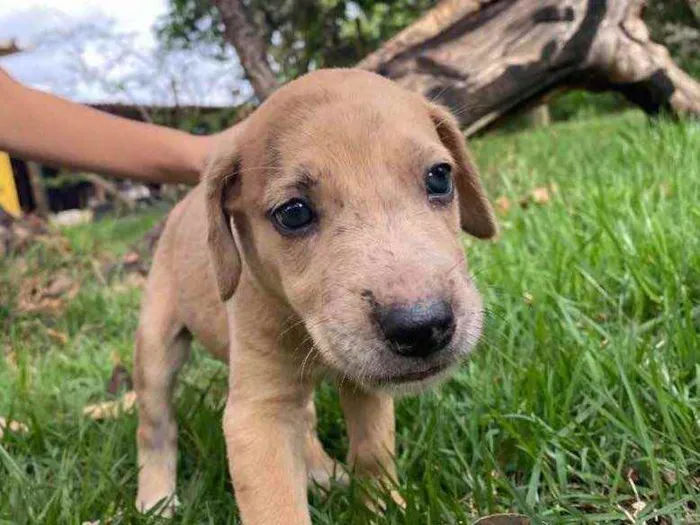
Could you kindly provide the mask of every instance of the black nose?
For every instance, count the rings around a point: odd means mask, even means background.
[[[419,357],[426,357],[444,348],[449,342],[454,334],[455,326],[453,312],[450,304],[445,301],[435,301],[410,305],[395,305],[388,307],[380,308],[378,319],[381,330],[393,351],[402,356]]]

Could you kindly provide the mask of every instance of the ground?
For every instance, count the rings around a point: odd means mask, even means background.
[[[398,463],[406,511],[389,508],[386,523],[429,524],[470,523],[477,515],[514,510],[551,523],[618,522],[700,523],[700,128],[697,124],[649,123],[638,114],[626,114],[620,117],[572,122],[533,132],[475,140],[473,147],[491,196],[498,204],[502,236],[491,244],[465,239],[470,264],[487,302],[488,320],[484,341],[456,377],[436,392],[398,402]],[[99,518],[112,523],[148,523],[132,510],[136,489],[134,413],[98,423],[81,413],[86,404],[110,399],[105,386],[117,361],[129,368],[140,293],[137,281],[104,274],[104,261],[121,255],[163,212],[158,211],[66,230],[67,243],[44,242],[0,268],[0,416],[27,424],[28,432],[6,432],[0,443],[0,523],[78,524]],[[229,489],[220,419],[226,387],[224,368],[196,351],[176,395],[180,436],[179,495],[184,505],[174,523],[237,523],[235,503]],[[61,271],[81,287],[63,293],[74,298],[67,304],[49,304],[54,313],[27,313],[20,303],[22,283]],[[370,515],[361,507],[358,486],[311,497],[314,523],[368,523]],[[334,389],[325,385],[318,394],[321,436],[331,453],[342,457],[347,445]]]

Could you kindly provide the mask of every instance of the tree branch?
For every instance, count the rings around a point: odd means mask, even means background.
[[[242,0],[213,0],[221,15],[225,28],[224,38],[235,47],[242,66],[246,72],[246,76],[251,83],[258,99],[262,102],[278,87],[278,83],[267,58],[267,45],[262,36],[262,32],[256,26],[249,14]]]

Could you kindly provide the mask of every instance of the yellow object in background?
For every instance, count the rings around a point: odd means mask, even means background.
[[[10,214],[16,217],[21,216],[21,210],[11,164],[9,155],[7,153],[0,151],[0,206]]]

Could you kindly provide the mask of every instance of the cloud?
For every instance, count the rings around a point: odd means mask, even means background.
[[[111,11],[97,6],[90,2],[76,2],[72,0],[55,0],[57,8],[47,9],[37,2],[29,2],[29,6],[14,10],[0,9],[0,38],[16,37],[20,45],[29,48],[26,52],[0,59],[0,65],[22,83],[81,102],[129,103],[147,105],[233,105],[250,94],[250,86],[242,80],[241,69],[234,52],[230,52],[224,62],[194,51],[166,52],[159,47],[150,28],[161,11],[160,0],[128,0],[99,4],[111,6]],[[137,9],[142,3],[147,9]],[[139,12],[139,17],[128,16]]]
[[[19,6],[20,2],[6,2],[0,5],[0,19],[19,13],[22,17],[24,12],[31,12],[39,16],[38,20],[40,24],[43,18],[58,15],[68,18],[81,19],[81,18],[100,17],[108,18],[116,21],[121,29],[131,31],[147,33],[157,17],[165,13],[167,6],[167,0],[121,0],[117,2],[106,2],[102,0],[23,0]],[[0,35],[7,35],[4,31],[0,30]]]

